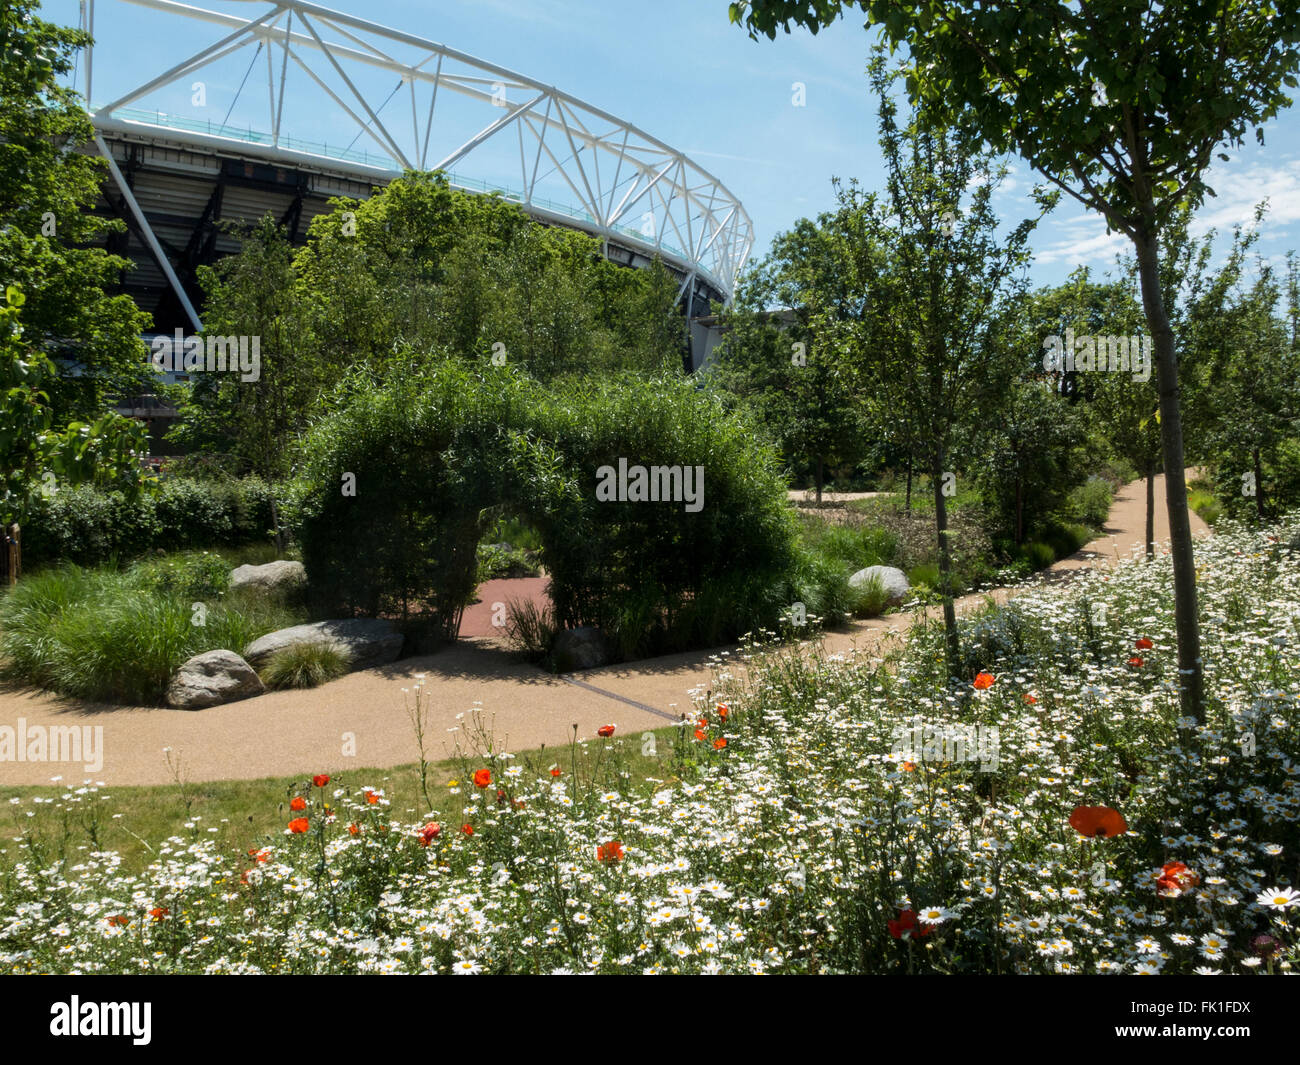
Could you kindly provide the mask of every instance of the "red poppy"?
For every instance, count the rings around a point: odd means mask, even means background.
[[[259,849],[250,849],[248,853],[258,863],[264,863],[270,856],[272,850],[268,847]]]
[[[910,761],[905,761],[902,765],[903,770],[909,772],[914,771],[916,767],[914,763]]]
[[[898,919],[886,922],[891,936],[896,939],[900,939],[909,934],[914,937],[922,937],[934,931],[934,926],[919,926],[916,913],[910,909],[900,910]]]
[[[612,737],[615,731],[615,726],[611,724],[599,727],[596,735],[605,738]]]
[[[155,922],[160,921],[169,915],[170,912],[168,908],[164,907],[156,907],[149,911],[151,916]]]
[[[723,720],[727,719],[729,712],[729,708],[724,704],[718,704],[716,708],[720,718]]]
[[[706,734],[703,729],[696,729],[694,733],[694,738],[700,741],[704,741],[706,738]]]
[[[552,767],[550,771],[550,775],[554,778],[558,778],[561,774],[561,771],[559,767]]]
[[[1157,894],[1162,897],[1175,897],[1199,883],[1199,876],[1182,862],[1175,861],[1163,865],[1161,874],[1157,878]]]
[[[1027,693],[1022,696],[1024,702],[1029,705],[1036,705],[1038,701],[1036,697],[1029,693]]]
[[[428,846],[433,840],[439,836],[441,829],[440,824],[435,822],[429,822],[422,828],[418,834],[422,846]]]
[[[1091,838],[1098,836],[1109,837],[1125,833],[1129,830],[1125,820],[1117,810],[1104,806],[1079,806],[1074,809],[1069,818],[1070,825],[1083,836]]]
[[[708,724],[707,718],[701,717],[698,722],[698,726],[702,728],[707,728],[709,723]]]
[[[374,790],[367,789],[364,793],[368,804],[377,804],[381,798]]]
[[[713,747],[716,749],[721,750],[727,746],[727,741],[724,737],[720,737],[714,740]]]
[[[461,831],[467,836],[471,836],[474,834],[474,830],[470,824],[467,823],[462,825]]]
[[[1149,638],[1143,637],[1135,640],[1135,648],[1141,650],[1148,650],[1153,648],[1154,644]]]
[[[313,777],[312,780],[314,786],[323,788],[324,786],[328,784],[331,778],[326,774],[321,774]]]
[[[349,834],[355,836],[359,834],[360,830],[359,825],[353,823],[349,825],[348,830]]]
[[[597,846],[596,851],[597,861],[617,862],[622,860],[624,856],[624,852],[623,847],[620,841],[610,841],[603,845]]]
[[[491,782],[491,772],[485,768],[479,770],[474,773],[473,780],[476,787],[483,788],[487,787]]]
[[[309,820],[306,818],[297,818],[292,820],[288,823],[288,827],[291,833],[298,834],[306,833],[309,829]]]
[[[979,672],[973,680],[973,687],[977,690],[986,690],[992,686],[995,682],[995,677],[991,674],[987,672]]]
[[[306,807],[306,801],[301,797],[294,797],[290,804],[291,810],[296,812],[304,810]]]
[[[125,927],[129,925],[129,918],[125,915],[118,914],[106,918],[107,923],[111,926],[120,926]]]
[[[1128,661],[1128,665],[1136,668],[1144,666],[1144,659],[1139,656],[1133,656]]]

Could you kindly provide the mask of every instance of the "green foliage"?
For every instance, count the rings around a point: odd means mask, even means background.
[[[164,480],[155,492],[133,496],[117,491],[104,491],[87,485],[66,487],[34,500],[23,534],[25,564],[28,568],[68,561],[89,567],[111,559],[128,560],[154,549],[233,547],[267,541],[273,533],[271,507],[277,488],[252,476],[239,481]]]
[[[230,565],[225,559],[208,551],[168,554],[160,558],[141,560],[131,570],[132,578],[139,587],[152,593],[167,595],[174,594],[182,599],[201,600],[220,597],[229,589]]]
[[[146,566],[134,571],[94,570],[68,565],[25,577],[0,603],[0,655],[4,660],[4,676],[12,681],[46,688],[74,698],[137,705],[161,705],[172,674],[189,658],[205,651],[226,648],[238,651],[260,636],[303,619],[281,607],[252,600],[229,604],[215,599],[208,603],[204,625],[194,625],[193,600],[188,590],[158,591],[158,570]]]
[[[25,522],[36,500],[51,495],[61,484],[72,485],[85,482],[118,488],[132,497],[139,493],[143,480],[140,462],[146,434],[143,424],[111,413],[101,415],[91,424],[73,420],[59,426],[47,390],[58,377],[53,363],[44,351],[25,342],[18,315],[26,300],[17,285],[5,289],[5,303],[0,308],[0,523]]]
[[[272,654],[258,674],[267,687],[275,690],[313,688],[346,674],[350,667],[349,657],[332,644],[323,642],[293,644]]]
[[[1065,501],[1064,512],[1072,520],[1083,523],[1094,529],[1101,529],[1107,521],[1114,494],[1114,490],[1111,484],[1103,478],[1093,475],[1072,490]]]
[[[1065,502],[1068,495],[1084,478],[1084,463],[1079,449],[1083,441],[1083,424],[1060,395],[1036,381],[1014,383],[1009,389],[997,417],[982,434],[983,446],[978,462],[973,465],[994,526],[994,537],[1007,538],[1017,545],[1042,528],[1049,516]]]
[[[540,604],[531,600],[520,600],[507,603],[505,636],[514,648],[531,658],[540,660],[550,652],[559,629],[550,602]]]
[[[381,380],[452,357],[464,363],[504,363],[544,382],[570,374],[682,372],[686,326],[676,306],[677,283],[661,263],[648,270],[625,269],[604,259],[598,240],[569,230],[535,224],[515,203],[453,190],[442,175],[410,171],[365,201],[336,200],[332,211],[313,220],[306,246],[295,252],[270,216],[246,235],[241,252],[200,275],[208,297],[204,321],[210,333],[261,336],[262,373],[257,381],[243,382],[234,375],[207,375],[172,390],[184,416],[173,437],[192,448],[223,457],[236,472],[253,470],[271,478],[287,474],[291,446],[319,412],[347,399],[333,388],[355,370]]]
[[[445,638],[454,638],[461,611],[475,589],[477,545],[504,511],[524,517],[540,535],[558,624],[598,626],[628,655],[656,653],[731,639],[781,609],[778,585],[792,564],[792,527],[773,457],[756,443],[749,424],[723,410],[716,398],[674,378],[623,381],[567,380],[562,391],[545,389],[510,368],[447,362],[380,386],[357,377],[346,405],[315,428],[304,450],[304,484],[297,522],[311,584],[328,609],[368,614],[421,612]],[[596,496],[602,467],[617,468],[621,458],[630,464],[704,467],[703,507],[690,513],[682,502],[603,501]],[[355,476],[356,496],[344,494],[345,474]]]
[[[0,7],[0,141],[0,283],[22,291],[27,297],[22,313],[24,359],[31,362],[47,343],[53,356],[75,360],[82,372],[39,372],[52,427],[61,431],[71,423],[97,424],[112,395],[137,393],[148,376],[140,334],[150,320],[127,295],[107,296],[103,288],[116,285],[129,260],[85,246],[103,233],[124,230],[122,222],[106,219],[95,209],[106,165],[95,152],[82,151],[94,133],[79,96],[65,84],[76,52],[88,39],[81,31],[59,27],[36,16],[37,4],[21,0]]]

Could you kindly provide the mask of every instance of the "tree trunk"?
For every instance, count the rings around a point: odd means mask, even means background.
[[[1195,565],[1186,490],[1177,363],[1172,332],[1162,294],[1159,273],[1159,247],[1157,238],[1149,229],[1135,238],[1143,303],[1148,325],[1152,334],[1157,367],[1161,436],[1174,580],[1175,613],[1180,681],[1180,703],[1183,715],[1204,724],[1203,669],[1200,647]]]
[[[960,648],[951,583],[951,558],[948,541],[946,498],[943,492],[944,484],[943,453],[941,445],[935,445],[932,473],[940,582],[940,592],[942,600],[949,674],[954,678],[960,675]]]
[[[1146,513],[1145,536],[1145,552],[1147,558],[1154,558],[1154,513],[1155,507],[1154,486],[1155,464],[1154,459],[1148,459],[1146,475]]]
[[[1252,451],[1254,482],[1257,518],[1262,521],[1265,517],[1263,479],[1260,449],[1256,447]]]
[[[1023,524],[1023,495],[1021,479],[1018,477],[1016,483],[1016,499],[1015,503],[1016,513],[1016,521],[1015,542],[1018,547],[1022,545],[1024,541]]]
[[[816,496],[816,501],[819,506],[821,505],[824,479],[823,458],[819,455],[816,460],[816,472],[815,476]]]

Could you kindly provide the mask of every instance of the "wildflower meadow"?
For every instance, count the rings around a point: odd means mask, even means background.
[[[698,693],[661,778],[633,779],[627,763],[647,740],[612,723],[587,742],[589,758],[521,759],[493,744],[490,706],[469,712],[457,740],[460,768],[447,780],[425,780],[421,806],[396,809],[379,782],[322,774],[303,779],[279,835],[240,839],[238,827],[188,822],[184,834],[152,843],[154,857],[141,872],[124,873],[120,855],[97,848],[95,826],[112,816],[113,794],[89,781],[47,801],[12,801],[0,867],[0,964],[7,973],[820,973],[1263,974],[1290,971],[1300,957],[1300,694],[1300,572],[1294,522],[1256,529],[1226,524],[1197,547],[1210,701],[1205,725],[1180,717],[1172,645],[1170,568],[1159,556],[1086,573],[1067,584],[1031,586],[962,620],[963,643],[976,683],[947,680],[941,626],[918,624],[907,642],[876,654],[821,654],[815,642],[751,641],[740,654],[716,658],[714,687]],[[418,727],[423,691],[395,692]],[[979,744],[948,742],[964,728]]]

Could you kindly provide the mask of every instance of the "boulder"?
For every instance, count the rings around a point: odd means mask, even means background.
[[[263,693],[266,689],[257,674],[243,658],[231,651],[222,649],[206,652],[193,657],[184,663],[173,676],[167,692],[167,704],[179,709],[195,710],[243,699]]]
[[[594,627],[583,626],[573,629],[563,630],[557,634],[552,649],[552,657],[557,671],[562,673],[599,667],[609,662],[608,646],[603,633]]]
[[[350,659],[350,670],[360,670],[388,663],[396,659],[402,650],[404,638],[391,622],[383,619],[354,618],[307,623],[269,633],[250,643],[244,651],[245,659],[259,668],[276,652],[297,644],[328,643]]]
[[[251,588],[261,591],[280,592],[305,585],[307,579],[305,569],[301,562],[285,560],[280,560],[261,565],[243,565],[233,570],[230,575],[229,588],[233,590],[240,588]]]
[[[910,591],[910,584],[904,572],[896,567],[876,565],[855,572],[849,579],[850,586],[856,589],[863,587],[874,579],[878,580],[888,599],[889,604],[897,605],[906,599]]]

